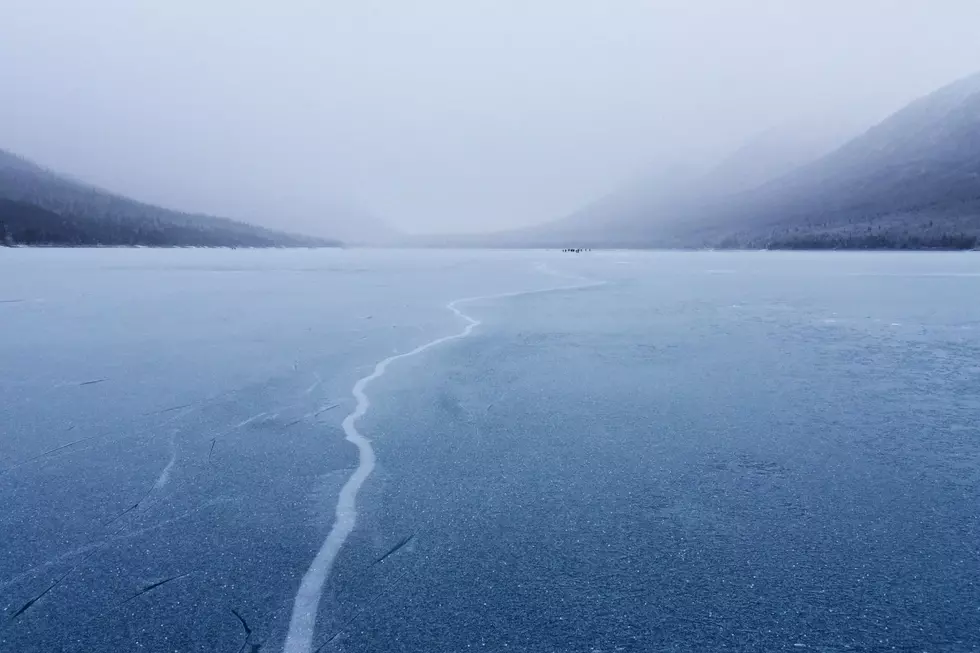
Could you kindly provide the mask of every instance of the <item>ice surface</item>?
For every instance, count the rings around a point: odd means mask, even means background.
[[[340,423],[357,406],[351,388],[382,360],[466,329],[467,321],[446,307],[456,298],[511,294],[466,305],[465,314],[481,322],[471,334],[394,362],[365,389],[371,407],[356,424],[378,457],[357,498],[358,519],[325,581],[312,643],[327,650],[748,650],[876,648],[969,649],[979,646],[980,506],[980,259],[975,254],[731,253],[151,250],[0,250],[0,651],[282,650],[299,584],[328,535],[341,488],[359,463]],[[521,295],[515,293],[577,284],[554,273],[607,284]]]

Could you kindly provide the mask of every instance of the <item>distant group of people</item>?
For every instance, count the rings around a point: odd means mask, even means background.
[[[566,248],[562,250],[562,252],[571,253],[580,253],[590,251],[592,250],[588,248]]]

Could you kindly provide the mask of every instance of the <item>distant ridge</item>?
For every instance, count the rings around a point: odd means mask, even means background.
[[[974,248],[980,235],[980,74],[974,74],[915,101],[871,129],[826,156],[748,192],[729,198],[729,202],[686,214],[665,231],[683,244],[786,248]]]
[[[180,212],[144,203],[85,184],[48,170],[24,157],[0,149],[0,244],[16,245],[81,246],[152,246],[271,247],[340,246],[340,241],[296,235],[268,229],[225,218]]]
[[[766,132],[702,176],[681,180],[656,176],[601,199],[564,219],[525,230],[483,236],[434,239],[433,244],[509,247],[759,248],[854,249],[968,249],[980,244],[980,72],[953,83],[915,101],[862,134],[835,142],[832,129],[826,139],[790,132]]]

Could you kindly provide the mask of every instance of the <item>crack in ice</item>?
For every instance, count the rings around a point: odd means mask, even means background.
[[[356,500],[358,492],[375,467],[377,457],[369,441],[357,428],[356,422],[367,413],[371,403],[365,391],[372,382],[384,375],[390,364],[399,360],[415,356],[447,342],[467,338],[482,322],[461,311],[459,305],[484,300],[499,299],[557,291],[581,289],[605,284],[605,281],[594,281],[553,271],[543,264],[536,267],[541,271],[554,276],[576,279],[583,283],[572,285],[469,297],[453,300],[445,307],[466,323],[461,331],[432,340],[407,352],[390,356],[377,363],[371,373],[358,380],[351,390],[356,402],[354,410],[346,416],[342,423],[345,439],[357,447],[359,459],[357,467],[341,489],[335,509],[335,520],[326,538],[303,577],[295,598],[288,631],[283,649],[284,653],[311,653],[317,614],[324,587],[338,554],[356,524],[357,513]]]

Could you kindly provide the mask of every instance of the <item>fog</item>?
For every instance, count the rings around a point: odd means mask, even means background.
[[[291,0],[269,1],[4,0],[0,25],[0,146],[97,185],[165,206],[221,214],[267,225],[327,234],[362,229],[367,221],[350,213],[366,212],[407,233],[474,232],[512,228],[558,218],[649,169],[665,165],[708,167],[754,134],[775,126],[835,121],[866,127],[918,96],[980,68],[980,5],[973,0],[769,2],[596,0],[388,1]]]

